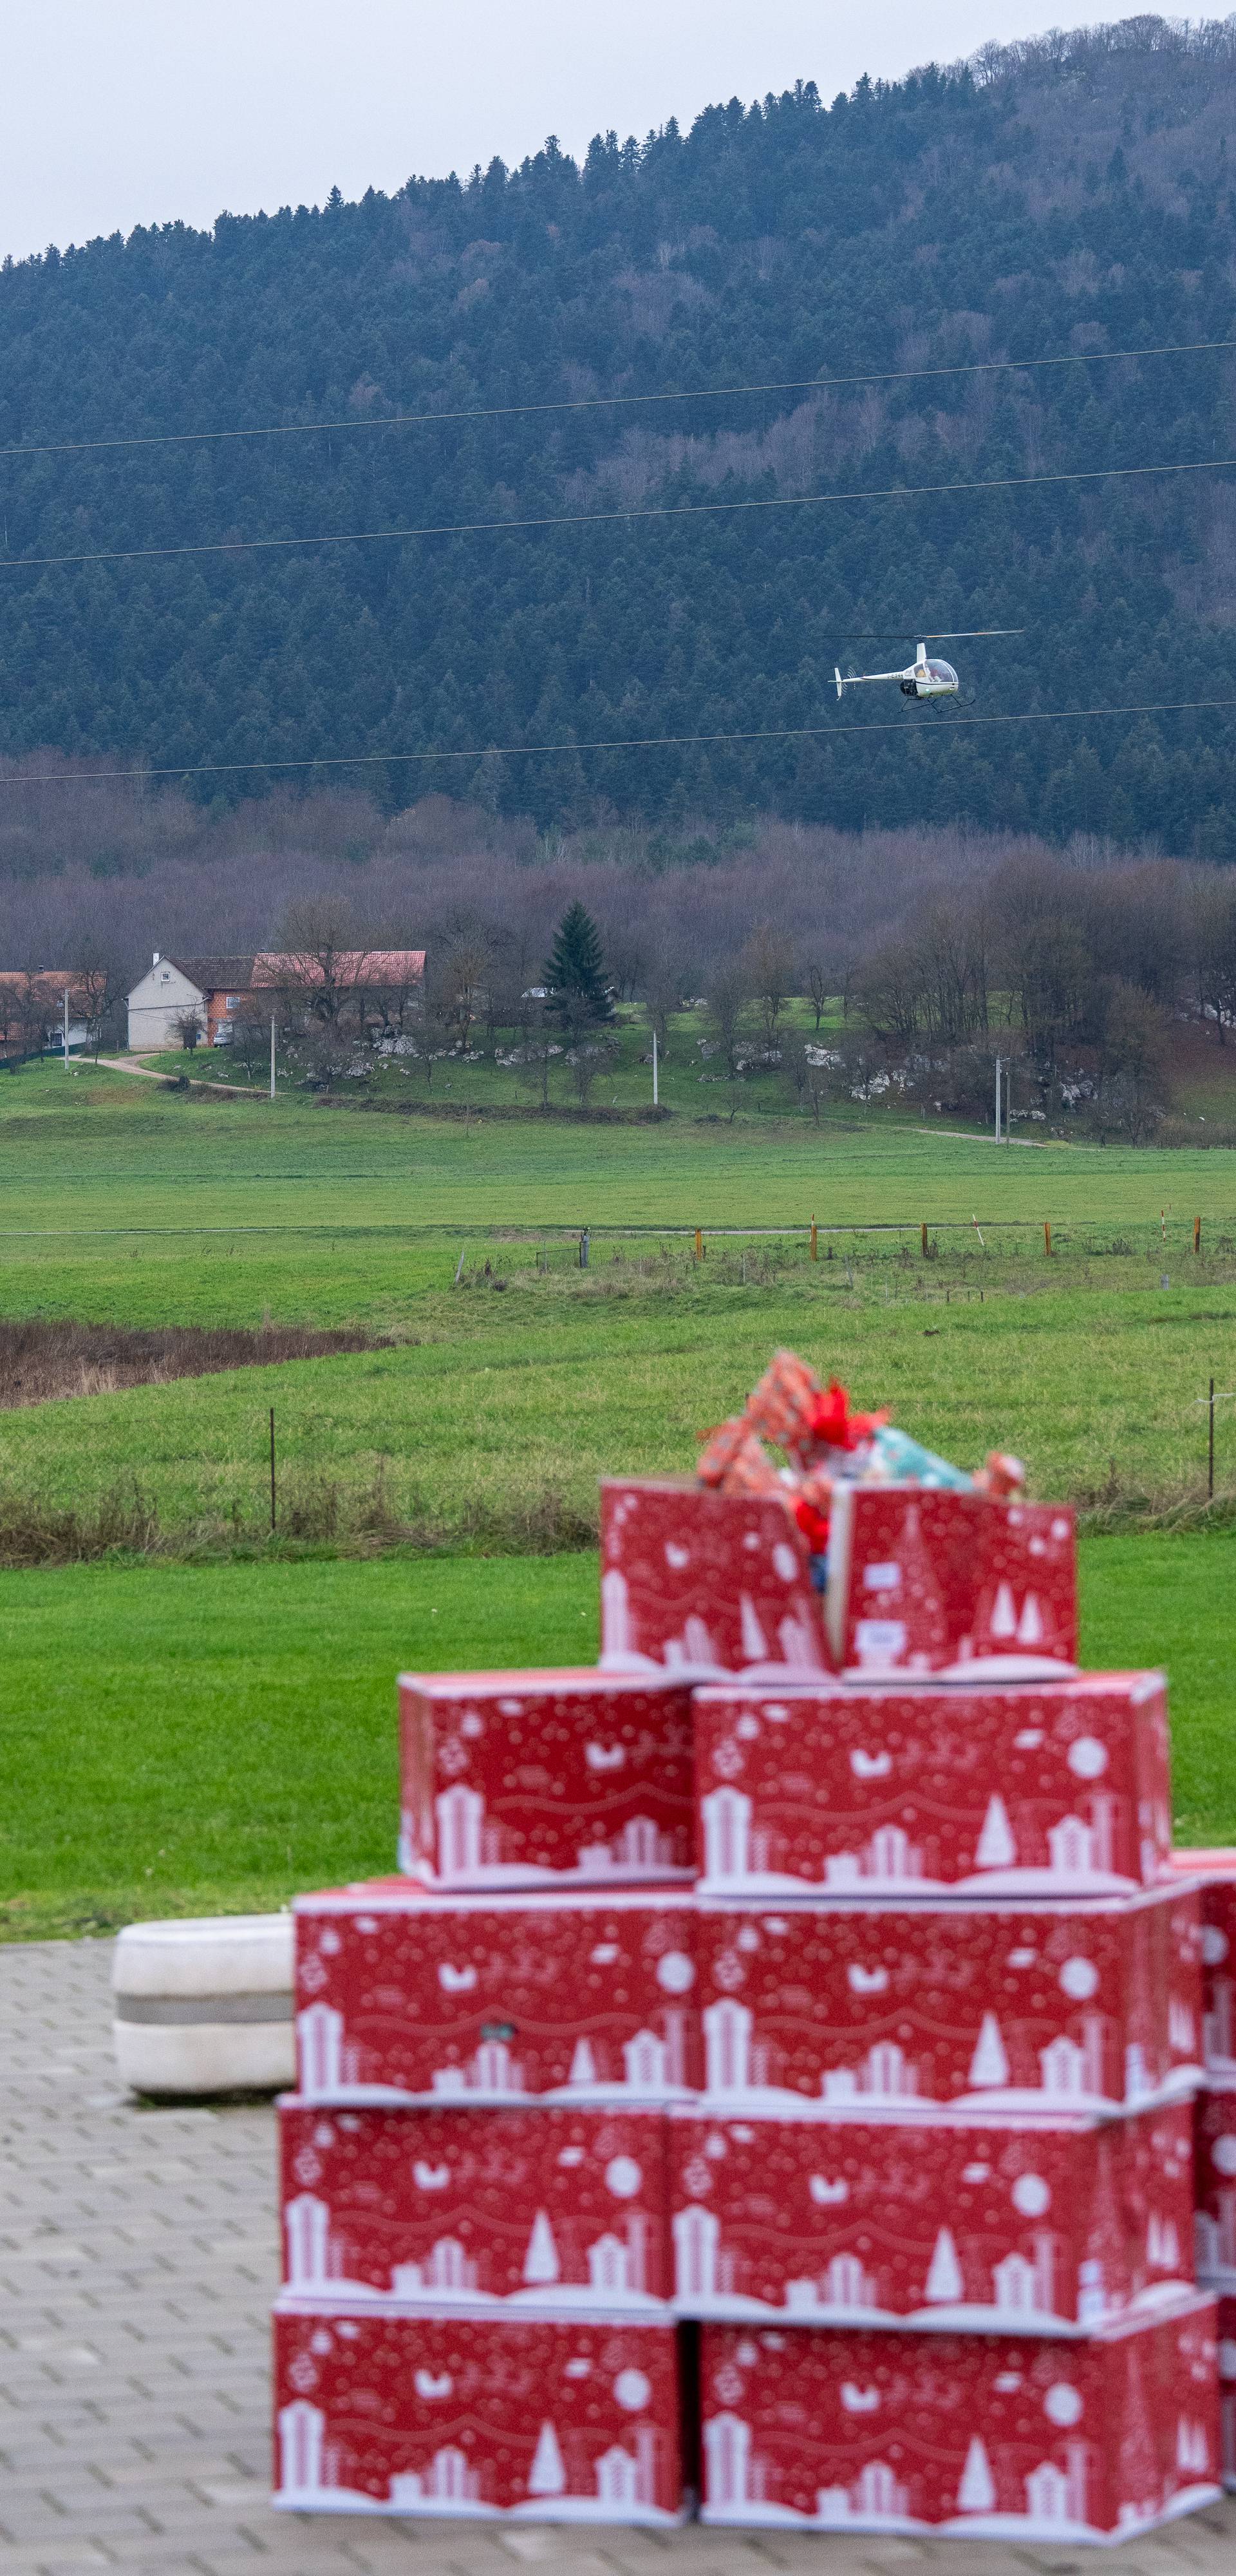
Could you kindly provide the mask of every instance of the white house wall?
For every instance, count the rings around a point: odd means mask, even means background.
[[[128,1048],[134,1053],[173,1050],[181,1043],[176,1022],[184,1011],[194,1009],[202,1013],[204,1026],[205,996],[169,959],[162,959],[144,975],[128,996]]]

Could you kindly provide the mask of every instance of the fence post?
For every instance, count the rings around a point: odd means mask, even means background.
[[[928,1253],[928,1230],[927,1223],[923,1222],[921,1226],[921,1255],[926,1260]]]
[[[1208,1467],[1208,1498],[1213,1500],[1214,1492],[1215,1405],[1215,1381],[1212,1375],[1209,1381]]]
[[[1202,1221],[1200,1215],[1194,1218],[1193,1239],[1193,1248],[1195,1256],[1200,1255],[1201,1245],[1201,1227]]]
[[[585,1228],[581,1233],[579,1241],[579,1267],[585,1271],[589,1265],[589,1231]]]
[[[703,1258],[703,1247],[702,1230],[698,1227],[695,1232],[694,1255],[697,1261]]]
[[[1044,1221],[1044,1230],[1045,1257],[1050,1257],[1052,1252],[1051,1233],[1050,1221]]]
[[[270,1525],[272,1533],[276,1530],[277,1512],[276,1461],[275,1421],[275,1407],[271,1405],[269,1415],[270,1498]]]
[[[810,1257],[813,1262],[818,1262],[818,1234],[816,1218],[813,1214],[811,1221],[810,1236]]]

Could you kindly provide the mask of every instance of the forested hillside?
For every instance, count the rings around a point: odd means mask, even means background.
[[[392,810],[440,788],[546,825],[614,815],[665,825],[760,810],[846,827],[963,820],[1063,839],[1080,829],[1211,859],[1236,859],[1236,710],[1230,689],[1236,489],[1223,471],[1038,484],[1011,479],[1213,460],[1236,452],[1230,354],[1103,360],[1101,353],[1234,339],[1236,22],[1187,33],[1147,20],[1002,51],[823,104],[811,83],[748,108],[736,101],[637,142],[598,137],[581,168],[551,142],[524,166],[217,224],[211,236],[174,225],[57,251],[0,272],[0,413],[4,498],[0,609],[0,749],[176,765],[243,764],[198,782],[202,795],[239,799],[268,783],[264,763],[508,746],[514,755],[352,772]],[[831,668],[903,660],[921,631],[1024,626],[1024,638],[952,647],[965,683],[960,702],[916,709],[890,690],[835,701]],[[1200,700],[1219,708],[990,727],[967,718]],[[700,512],[699,506],[978,482],[997,490]],[[228,551],[244,541],[467,524],[480,532]],[[589,742],[797,729],[789,740],[589,751]],[[691,514],[506,529],[502,522],[690,506]],[[127,560],[47,566],[23,560],[119,551]],[[526,758],[517,747],[567,742],[577,754]],[[1031,369],[1030,360],[1090,354],[1097,363]],[[383,426],[396,414],[453,415],[419,426]],[[281,437],[193,436],[275,425]],[[1013,372],[949,372],[1009,358]],[[813,391],[815,378],[882,378]],[[768,388],[705,400],[705,387]]]

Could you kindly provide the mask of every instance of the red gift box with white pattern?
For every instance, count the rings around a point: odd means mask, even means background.
[[[775,1497],[730,1496],[687,1479],[602,1479],[601,1492],[601,1670],[644,1674],[659,1668],[695,1677],[746,1669],[824,1671],[830,1664],[820,1597],[812,1587],[807,1549],[790,1513]]]
[[[1199,2079],[1200,1937],[1197,1893],[1171,1887],[1130,1897],[1082,1898],[1063,1904],[963,1898],[855,1904],[796,1896],[782,1911],[741,1899],[699,1898],[696,1939],[706,2092],[742,2111],[793,2105],[804,2095],[834,2105],[905,2103],[1044,2109],[1138,2107],[1189,2089]]]
[[[462,1887],[515,1886],[572,1879],[593,1883],[689,1880],[695,1872],[690,1687],[653,1676],[604,1674],[594,1669],[401,1677],[402,1820],[399,1859],[401,1869],[429,1884]]]
[[[1236,2297],[1236,2088],[1209,2083],[1198,2093],[1194,2106],[1195,2183],[1195,2247],[1198,2276],[1206,2282]]]
[[[926,2124],[907,2112],[848,2118],[812,2106],[751,2122],[676,2110],[669,2115],[675,2295],[679,2313],[698,2316],[1013,2332],[1080,2334],[1192,2283],[1192,2135],[1190,2106],[1183,2103],[1124,2117],[958,2114]]]
[[[583,2304],[643,2312],[665,2305],[670,2295],[666,2121],[659,2110],[518,2108],[339,2109],[286,2098],[279,2106],[285,2305],[410,2301],[418,2306],[503,2303],[525,2312],[539,2304],[563,2309]]]
[[[1220,2436],[1222,2473],[1225,2486],[1236,2491],[1236,2297],[1220,2296],[1218,2303],[1218,2366],[1220,2393]]]
[[[291,2510],[596,2523],[673,2524],[685,2513],[677,2339],[675,2327],[601,2314],[586,2320],[511,2319],[473,2311],[448,2317],[275,2315],[274,2503]]]
[[[475,2102],[555,2097],[578,2102],[667,2099],[696,2087],[699,2061],[693,1894],[688,1890],[469,1894],[426,1892],[404,1879],[386,1879],[295,1900],[298,2091],[309,2098]]]
[[[1129,2322],[1065,2347],[1035,2338],[992,2333],[940,2337],[803,2327],[770,2330],[706,2323],[701,2332],[703,2520],[712,2524],[833,2530],[929,2531],[1054,2542],[1126,2538],[1213,2500],[1218,2491],[1219,2443],[1215,2302],[1196,2292],[1156,2320]]]
[[[1236,2088],[1236,1850],[1181,1850],[1173,1854],[1173,1866],[1182,1876],[1202,1881],[1203,2043],[1207,2074],[1221,2084]]]
[[[699,1867],[705,1887],[757,1894],[933,1892],[945,1889],[1042,1895],[1113,1892],[1162,1883],[1170,1875],[1171,1825],[1168,1719],[1163,1677],[1154,1673],[1114,1673],[977,1688],[948,1684],[776,1688],[739,1682],[701,1688],[695,1695]]]
[[[910,1485],[840,1486],[834,1491],[828,1563],[827,1628],[833,1664],[865,1674],[929,1672],[993,1662],[1011,1668],[1048,1659],[1073,1665],[1077,1648],[1075,1536],[1073,1514],[1065,1507]]]

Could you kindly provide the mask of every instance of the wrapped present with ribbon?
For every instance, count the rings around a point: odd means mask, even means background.
[[[1071,1666],[1076,1649],[1075,1551],[1071,1514],[1024,1500],[1025,1471],[1016,1457],[995,1451],[971,1474],[891,1424],[887,1410],[858,1411],[836,1376],[825,1385],[801,1356],[778,1349],[743,1408],[704,1434],[695,1478],[605,1480],[602,1487],[602,1667],[638,1672],[662,1665],[698,1679],[722,1672],[908,1674],[997,1671],[1006,1679]]]
[[[824,1388],[815,1372],[792,1351],[778,1350],[738,1416],[732,1416],[706,1435],[697,1470],[700,1482],[724,1493],[780,1494],[814,1558],[826,1554],[830,1499],[834,1483],[916,1485],[928,1489],[983,1493],[1004,1500],[1024,1489],[1025,1467],[1008,1453],[990,1452],[984,1467],[972,1473],[955,1466],[891,1424],[887,1409],[865,1413],[852,1410],[848,1391],[834,1376]],[[776,1469],[765,1455],[764,1442],[781,1451],[787,1465]]]

